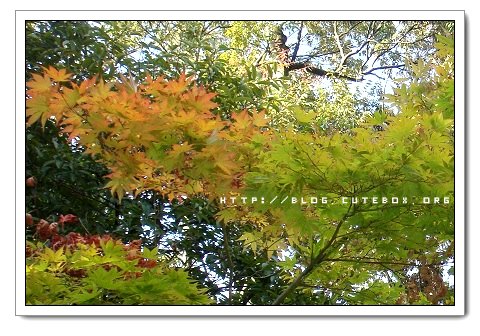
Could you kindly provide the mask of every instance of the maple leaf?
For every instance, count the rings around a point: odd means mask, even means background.
[[[68,108],[71,108],[75,106],[80,98],[80,92],[76,89],[63,88],[62,92],[63,96],[63,100]]]
[[[138,89],[139,91],[143,92],[148,95],[155,97],[159,97],[163,91],[166,85],[165,82],[165,78],[162,76],[158,77],[154,80],[151,76],[150,74],[146,74],[145,84],[139,84]]]
[[[259,127],[263,127],[268,125],[269,120],[265,115],[265,111],[263,111],[259,113],[253,113],[252,122],[253,120],[253,125]]]
[[[226,145],[222,146],[211,146],[213,147],[211,152],[213,156],[214,161],[214,165],[222,170],[226,175],[230,176],[235,174],[233,173],[239,169],[239,165],[235,159],[235,154],[228,150]]]
[[[216,213],[216,215],[215,216],[218,221],[221,221],[226,224],[233,221],[239,217],[240,212],[238,211],[234,208],[225,208]]]
[[[238,113],[232,115],[232,117],[235,121],[234,126],[236,129],[241,130],[249,128],[251,125],[251,118],[247,111],[243,110],[242,112]]]
[[[172,150],[169,153],[171,156],[176,158],[181,156],[185,153],[192,150],[192,145],[187,143],[184,143],[180,144],[175,144],[172,146]]]
[[[76,89],[78,89],[78,92],[82,95],[86,93],[90,88],[94,87],[94,86],[96,82],[97,76],[92,77],[92,78],[84,80],[79,86],[75,84],[72,86]]]
[[[44,67],[42,67],[44,71],[49,77],[55,81],[60,82],[66,82],[70,80],[71,74],[66,73],[66,69],[63,69],[57,70],[51,66],[48,69]]]
[[[82,124],[82,118],[79,113],[71,113],[63,120],[62,121],[62,125],[64,126],[62,129],[62,133],[68,134],[69,138],[67,139],[71,140],[77,136],[83,134],[85,131],[80,127]]]
[[[138,84],[136,80],[132,75],[130,72],[128,77],[124,76],[126,75],[120,74],[121,82],[116,82],[115,85],[120,91],[124,90],[129,93],[134,93],[138,91]]]
[[[183,168],[185,160],[185,153],[192,150],[192,144],[184,143],[180,145],[175,143],[172,147],[172,150],[169,151],[167,157],[161,162],[166,169],[171,171],[177,168]]]
[[[178,112],[178,113],[174,120],[176,120],[174,121],[180,125],[182,125],[191,124],[198,120],[198,113],[197,113],[194,111],[188,111],[182,110]]]
[[[210,120],[206,119],[199,119],[196,124],[197,128],[195,131],[201,135],[204,136],[210,136],[215,133],[214,132],[216,129],[218,133],[218,130],[224,127],[225,123],[223,122],[219,119]]]
[[[31,98],[26,101],[26,108],[27,106],[26,114],[29,118],[27,124],[29,126],[31,125],[41,118],[42,118],[42,126],[44,126],[46,121],[48,118],[48,113],[49,109],[47,97],[45,96],[36,96]]]
[[[204,191],[204,188],[201,182],[199,181],[192,181],[192,182],[186,185],[185,186],[185,190],[186,190],[188,194],[196,194],[200,193]]]
[[[215,165],[228,175],[232,175],[232,171],[233,173],[237,168],[238,170],[238,166],[236,162],[231,159],[233,159],[233,155],[229,154],[231,155],[225,155],[222,157],[218,157],[216,161],[215,160]]]
[[[177,80],[173,80],[168,82],[162,90],[166,93],[173,94],[177,94],[182,93],[186,90],[188,86],[192,81],[192,79],[186,77],[185,73],[182,73]]]
[[[130,191],[134,189],[135,181],[135,180],[129,177],[121,177],[117,178],[113,177],[111,174],[106,176],[108,177],[112,177],[112,178],[105,186],[105,188],[110,188],[111,193],[119,199],[120,202],[123,197],[124,197],[125,193]]]
[[[60,217],[58,221],[58,223],[74,223],[78,222],[78,217],[72,214],[68,214],[66,215],[60,215]]]
[[[50,114],[55,117],[58,124],[64,116],[69,113],[72,108],[76,105],[80,98],[80,94],[79,94],[78,90],[74,89],[62,88],[62,92],[57,92],[53,94],[52,99],[49,106]]]
[[[111,131],[111,129],[109,129],[110,122],[109,121],[104,115],[100,114],[93,114],[89,116],[88,117],[88,122],[96,132],[96,133]]]
[[[183,74],[178,79],[166,82],[162,77],[154,81],[147,77],[147,83],[139,85],[137,90],[112,91],[112,85],[100,80],[97,84],[94,78],[66,87],[50,82],[50,78],[61,81],[68,78],[66,72],[49,69],[45,76],[35,75],[32,81],[32,98],[27,101],[27,113],[29,125],[41,119],[43,125],[49,117],[54,116],[61,125],[61,131],[69,136],[69,140],[77,136],[88,154],[98,154],[112,172],[107,187],[120,199],[127,192],[134,191],[136,195],[143,190],[151,189],[157,190],[171,199],[176,195],[206,192],[213,186],[229,187],[242,166],[244,158],[238,157],[236,144],[247,141],[256,128],[252,127],[252,117],[245,111],[233,115],[233,129],[226,127],[232,124],[211,113],[210,109],[218,106],[211,101],[215,93],[207,93],[203,87],[189,87],[192,81]],[[264,114],[260,113],[253,119],[257,125],[265,125]],[[151,155],[156,143],[161,145],[156,155]],[[248,129],[248,136],[238,131]],[[187,170],[189,178],[184,177]],[[194,143],[187,143],[186,138]]]
[[[28,93],[30,94],[33,93],[42,93],[50,91],[52,87],[52,83],[50,79],[47,75],[42,76],[37,74],[32,74],[33,79],[26,83],[27,85],[30,89]]]
[[[212,109],[219,105],[211,100],[217,95],[214,93],[207,93],[203,88],[193,87],[192,89],[182,95],[182,99],[189,105],[199,112],[208,112]]]
[[[91,89],[92,91],[92,97],[96,100],[103,100],[114,95],[115,95],[115,93],[111,91],[112,83],[106,83],[102,80],[101,80]]]

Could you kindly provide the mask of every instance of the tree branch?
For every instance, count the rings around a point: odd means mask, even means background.
[[[323,261],[326,256],[328,249],[332,246],[336,239],[338,235],[340,228],[347,218],[353,216],[354,212],[350,213],[352,205],[351,203],[346,213],[338,223],[336,228],[330,239],[325,246],[321,249],[317,255],[310,263],[290,285],[274,300],[273,305],[280,305],[303,281],[314,269],[318,265]]]
[[[359,25],[363,22],[361,21],[359,21],[357,22],[351,26],[348,30],[340,34],[339,33],[339,37],[342,37],[347,35],[352,31]],[[371,24],[375,21],[371,21],[370,24]]]
[[[264,62],[266,55],[270,52],[269,47],[269,45],[267,44],[264,51],[263,51],[257,59],[255,63],[255,66],[258,67],[261,65],[265,64],[267,62]]]
[[[231,304],[232,300],[232,296],[233,278],[233,271],[234,267],[230,252],[229,243],[228,244],[229,237],[227,229],[225,224],[222,224],[222,228],[224,239],[224,246],[225,252],[229,266],[229,282],[228,286],[229,290],[229,303]]]
[[[396,65],[382,66],[372,68],[362,73],[362,75],[369,75],[378,70],[393,69],[398,69],[402,68],[406,66],[405,64],[400,64]]]
[[[378,52],[378,54],[375,59],[372,63],[372,68],[377,61],[377,60],[388,52],[389,52],[397,47],[400,42],[401,44],[402,39],[404,39],[409,33],[415,29],[417,29],[415,25],[406,30],[402,35],[397,41],[393,41],[387,44],[391,45],[390,46],[376,51],[374,50],[368,59],[374,54]],[[378,44],[384,44],[381,42],[375,42]]]
[[[369,42],[368,38],[367,38],[358,49],[354,50],[351,51],[344,56],[340,64],[340,67],[343,67],[348,59],[349,58],[359,53]]]
[[[291,57],[291,62],[294,62],[296,59],[298,51],[300,46],[301,40],[301,36],[303,28],[303,22],[302,20],[297,37],[297,42],[294,49],[293,53]]]
[[[353,258],[352,259],[346,258],[336,258],[330,259],[326,258],[322,260],[324,261],[337,262],[350,262],[354,263],[373,264],[382,265],[380,266],[387,265],[391,265],[412,266],[437,266],[445,264],[443,263],[419,264],[417,263],[410,263],[394,261],[382,260],[359,259]]]
[[[280,305],[290,293],[294,291],[300,284],[309,273],[313,270],[316,265],[312,263],[306,267],[302,272],[287,288],[287,289],[278,296],[273,303],[273,305]]]
[[[335,20],[333,24],[333,29],[336,43],[340,53],[342,61],[345,57],[342,45],[341,44],[340,38],[337,31],[337,23]],[[341,68],[341,63],[340,66]]]
[[[342,78],[351,81],[355,82],[359,82],[363,81],[363,78],[358,78],[342,74],[338,72],[334,71],[327,71],[317,67],[312,66],[306,63],[302,63],[296,62],[298,63],[293,63],[289,64],[287,68],[287,72],[297,70],[304,69],[308,72],[315,75],[325,77],[329,76],[337,78]]]
[[[295,63],[290,63],[286,69],[286,73],[287,72],[304,69],[308,72],[314,75],[325,77],[332,77],[345,79],[352,82],[360,82],[364,80],[364,76],[371,75],[377,75],[373,72],[380,70],[391,69],[398,69],[402,68],[406,66],[405,64],[401,64],[384,66],[375,67],[363,72],[361,77],[354,77],[347,75],[341,73],[336,71],[328,71],[321,68],[312,66],[306,63],[297,62]]]
[[[370,41],[370,37],[371,31],[373,27],[373,22],[374,21],[370,22],[365,40],[360,47],[359,47],[355,50],[353,50],[346,54],[342,59],[340,63],[340,67],[346,66],[345,65],[348,59],[349,58],[357,54],[362,51],[364,47],[368,45]]]

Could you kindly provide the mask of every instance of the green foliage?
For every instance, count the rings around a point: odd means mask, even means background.
[[[35,124],[27,129],[27,175],[38,178],[38,186],[27,189],[27,211],[36,217],[58,222],[61,213],[71,213],[79,216],[79,225],[57,228],[62,233],[111,233],[126,243],[142,237],[143,259],[156,261],[154,267],[139,266],[139,259],[127,260],[128,252],[121,243],[55,249],[50,241],[35,247],[39,252],[27,257],[27,302],[31,304],[208,304],[213,297],[218,304],[453,304],[453,288],[442,279],[441,273],[453,268],[453,145],[454,87],[453,39],[448,36],[449,24],[417,22],[377,22],[367,51],[384,66],[396,66],[406,60],[406,65],[381,74],[396,79],[398,84],[393,95],[385,95],[385,102],[378,99],[380,85],[374,84],[372,94],[355,94],[343,76],[360,76],[370,68],[361,68],[367,54],[355,53],[342,65],[342,56],[350,54],[372,33],[372,22],[146,22],[57,22],[29,22],[27,29],[27,79],[42,66],[67,67],[77,83],[100,72],[107,84],[114,81],[134,90],[147,73],[173,80],[184,72],[215,94],[213,113],[240,127],[264,109],[271,119],[268,127],[275,135],[254,134],[243,141],[234,160],[225,156],[226,150],[215,151],[215,158],[222,157],[219,167],[212,161],[195,161],[195,170],[186,166],[189,152],[220,140],[215,132],[206,140],[197,133],[198,120],[194,118],[181,139],[176,133],[157,139],[147,155],[183,178],[186,172],[217,180],[215,167],[227,172],[237,165],[246,162],[249,170],[234,181],[245,196],[271,196],[325,196],[332,202],[314,205],[282,204],[226,207],[201,192],[197,184],[187,184],[188,199],[167,197],[157,190],[147,188],[136,196],[126,195],[120,204],[103,188],[112,170],[85,153],[80,141],[68,142],[48,120],[44,129]],[[292,57],[299,35],[303,46],[296,59],[338,74],[318,78],[305,71],[292,71],[285,77],[283,65],[269,49],[275,31],[281,23],[288,38],[289,53]],[[342,197],[380,197],[400,196],[400,203],[342,204]],[[422,204],[411,196],[450,197],[449,204]],[[419,41],[402,49],[390,48],[401,40]],[[38,243],[38,234],[29,226],[26,237]],[[402,203],[401,196],[409,197],[408,205]],[[339,46],[334,33],[341,37]]]
[[[387,101],[395,104],[405,114],[409,113],[414,114],[420,111],[429,114],[441,112],[444,119],[453,119],[454,115],[454,66],[453,57],[454,53],[453,40],[451,37],[438,36],[438,41],[435,45],[437,49],[437,53],[426,59],[420,59],[414,62],[410,62],[409,69],[413,76],[410,80],[404,79],[397,80],[397,87],[394,92],[394,95],[386,95]]]
[[[389,285],[378,281],[368,284],[382,269],[399,270],[397,266],[389,266],[389,263],[414,266],[416,260],[427,257],[430,263],[443,264],[451,257],[451,253],[439,257],[438,251],[450,245],[453,239],[453,197],[454,185],[452,119],[448,119],[454,101],[445,102],[442,90],[452,78],[450,71],[435,70],[434,80],[417,79],[410,85],[403,84],[392,97],[400,111],[395,115],[376,113],[348,132],[327,136],[286,130],[270,144],[270,150],[263,154],[260,161],[246,177],[252,194],[278,195],[280,199],[287,195],[328,196],[329,204],[303,205],[288,205],[272,204],[269,211],[281,218],[275,225],[286,225],[295,235],[316,235],[315,245],[307,249],[303,242],[289,239],[298,261],[304,253],[321,256],[315,263],[308,259],[303,259],[303,266],[316,265],[317,269],[307,278],[311,286],[345,288],[338,293],[341,302],[355,304],[360,297],[362,302],[394,304],[400,297],[401,288],[394,283]],[[451,198],[447,204],[422,204],[422,196],[436,196]],[[313,116],[298,109],[296,113],[298,122],[309,123]],[[384,204],[381,197],[395,195],[400,199],[396,205],[388,198]],[[407,275],[391,275],[399,281],[409,281]],[[349,208],[352,197],[360,201]],[[424,73],[431,71],[425,64]],[[369,200],[364,204],[361,197],[365,197]],[[383,125],[380,131],[374,126]],[[441,67],[450,67],[444,62]],[[407,196],[407,203],[401,200]],[[366,300],[371,297],[378,301]],[[440,286],[439,292],[445,293]],[[347,201],[343,205],[343,196]]]
[[[170,268],[166,259],[159,255],[157,249],[151,250],[144,248],[142,252],[137,252],[120,243],[111,240],[101,241],[100,246],[80,244],[54,250],[40,244],[30,246],[34,253],[26,259],[26,304],[36,305],[158,305],[207,304],[213,302],[197,286],[188,276],[185,271]]]

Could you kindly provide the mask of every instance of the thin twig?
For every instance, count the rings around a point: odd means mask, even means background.
[[[229,290],[229,304],[233,303],[232,302],[232,297],[233,289],[232,291],[233,283],[233,271],[234,267],[230,252],[229,244],[228,242],[229,238],[228,231],[225,224],[221,224],[224,237],[224,246],[225,252],[229,266],[229,282],[228,286]]]

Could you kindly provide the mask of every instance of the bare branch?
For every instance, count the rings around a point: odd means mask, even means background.
[[[342,59],[340,66],[343,67],[348,59],[349,58],[359,53],[360,52],[369,44],[370,40],[370,35],[373,25],[373,21],[371,21],[369,26],[365,40],[360,47],[358,47],[355,51],[355,49],[346,54]]]
[[[354,50],[353,50],[345,55],[341,62],[341,67],[343,67],[348,59],[349,58],[357,54],[361,51],[362,51],[365,46],[369,43],[369,40],[367,38],[358,49]]]
[[[392,65],[375,67],[368,70],[368,71],[363,72],[361,73],[365,76],[367,75],[374,74],[372,73],[379,70],[394,69],[398,69],[402,68],[406,66],[405,64],[398,64],[396,65]]]
[[[266,57],[269,52],[269,48],[268,43],[266,47],[264,50],[257,59],[255,63],[256,68],[257,67],[263,64],[264,64],[265,57]]]
[[[327,259],[323,259],[323,261],[328,262],[328,261],[333,262],[350,262],[354,263],[373,264],[382,265],[380,266],[386,265],[390,265],[411,266],[438,266],[446,264],[444,263],[435,263],[429,264],[409,263],[396,261],[380,260],[370,260],[351,258],[353,259],[347,258],[331,258],[333,259],[325,258]]]
[[[376,63],[378,59],[384,55],[397,47],[408,34],[412,31],[417,28],[414,24],[413,26],[408,29],[408,30],[404,32],[400,38],[398,38],[396,42],[392,44],[388,43],[391,46],[375,51],[375,49],[372,53],[372,55],[378,52],[378,54],[375,59],[372,63],[372,66]],[[379,42],[377,42],[377,44],[382,44]]]
[[[229,301],[230,305],[232,303],[233,285],[234,281],[233,280],[233,274],[234,266],[232,258],[230,252],[228,231],[224,223],[220,226],[222,227],[224,242],[224,248],[228,263],[230,268],[229,269],[229,281],[228,285],[229,291]]]
[[[296,59],[298,51],[300,46],[301,40],[301,36],[303,28],[303,22],[302,20],[298,33],[297,38],[297,42],[294,49],[291,59],[291,62],[294,62]]]
[[[340,53],[341,59],[342,60],[337,68],[337,71],[341,69],[343,65],[342,63],[345,57],[342,45],[341,44],[340,38],[337,31],[337,23],[336,21],[333,23],[333,27],[335,38],[336,43]]]
[[[306,63],[292,63],[288,65],[287,69],[288,73],[290,71],[304,69],[308,72],[315,75],[325,77],[329,76],[337,78],[342,78],[351,81],[355,82],[359,82],[363,80],[363,78],[358,78],[342,74],[338,72],[334,71],[329,71],[322,69],[321,68],[312,66]]]

